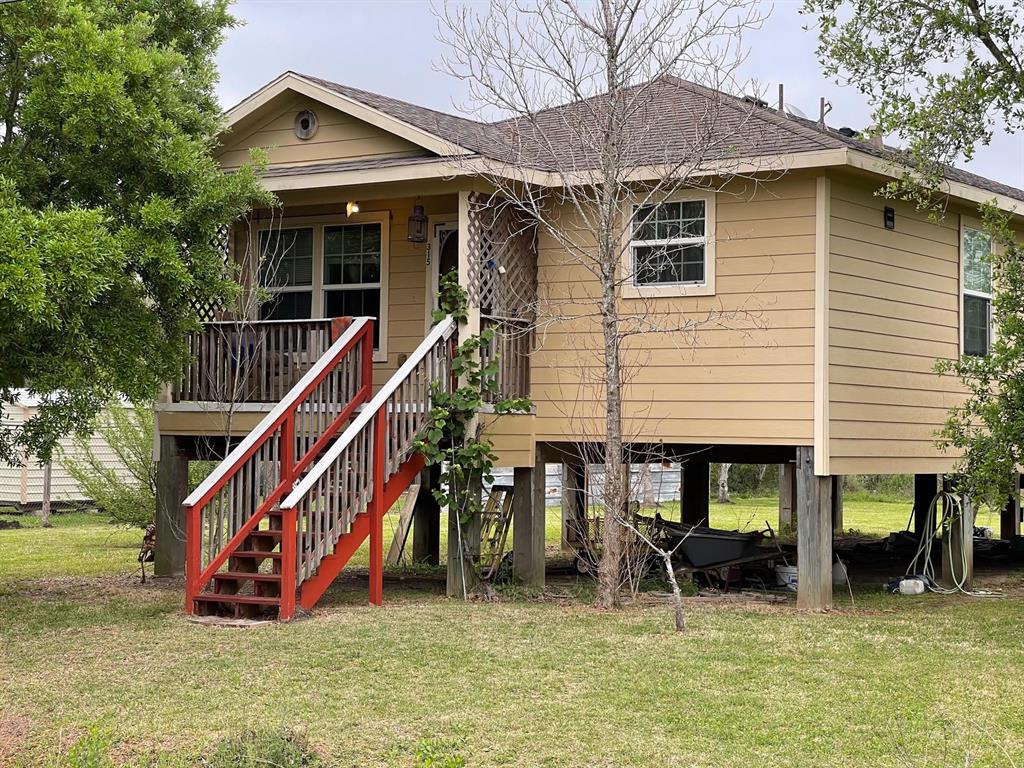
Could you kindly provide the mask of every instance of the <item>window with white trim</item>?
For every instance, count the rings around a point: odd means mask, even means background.
[[[381,299],[381,268],[382,262],[381,239],[381,225],[377,223],[359,223],[324,227],[323,296],[324,314],[329,317],[344,316],[363,316],[380,317]],[[374,347],[379,348],[380,322],[374,324]]]
[[[257,231],[261,259],[259,273],[260,283],[271,296],[260,309],[261,320],[284,320],[354,316],[374,317],[374,360],[387,360],[387,303],[389,244],[389,211],[373,211],[342,218],[335,216],[296,217],[282,226],[268,226]]]
[[[672,201],[633,207],[632,238],[630,245],[632,276],[632,286],[639,287],[706,285],[708,276],[707,201],[701,199]]]
[[[964,355],[983,356],[990,352],[992,331],[992,275],[991,260],[992,240],[988,234],[980,230],[964,227],[962,241],[962,351]]]
[[[271,295],[271,299],[262,305],[260,312],[261,319],[277,320],[292,319],[309,319],[312,315],[313,283],[313,227],[296,228],[278,228],[259,231],[260,252],[263,258],[260,269],[260,283]]]

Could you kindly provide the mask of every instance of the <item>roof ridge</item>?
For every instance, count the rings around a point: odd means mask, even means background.
[[[759,107],[752,105],[756,109],[750,110],[750,114],[755,115],[769,123],[788,130],[793,134],[809,138],[821,144],[823,149],[832,148],[838,148],[841,142],[832,143],[822,140],[825,138],[819,130],[802,125],[794,121],[787,116],[780,115],[769,107]],[[711,94],[725,96],[732,107],[742,112],[747,112],[741,105],[746,103],[742,97],[672,75],[665,75],[678,84]]]
[[[288,73],[301,77],[342,93],[350,91],[388,101],[418,110],[432,113],[444,118],[458,120],[478,126],[489,126],[495,124],[480,121],[436,109],[365,89],[339,83],[319,77],[288,69]]]

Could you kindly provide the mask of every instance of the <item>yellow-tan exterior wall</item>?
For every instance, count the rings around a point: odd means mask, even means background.
[[[395,157],[425,154],[423,149],[404,139],[303,96],[284,97],[276,106],[268,110],[271,116],[247,127],[243,126],[233,134],[229,134],[218,154],[218,159],[225,168],[237,167],[249,161],[249,149],[259,148],[267,151],[269,163],[275,166],[294,166],[359,158]],[[297,113],[309,109],[317,114],[318,126],[315,135],[308,139],[300,139],[294,133],[294,123]]]
[[[831,179],[828,313],[829,331],[828,369],[829,467],[831,474],[939,472],[951,470],[955,457],[938,449],[934,441],[950,407],[962,401],[962,391],[953,377],[936,375],[934,368],[937,359],[957,357],[960,346],[960,214],[955,208],[937,223],[907,203],[887,201],[874,194],[880,183],[836,175]],[[884,229],[883,207],[895,208],[895,230]]]
[[[622,316],[654,313],[661,331],[634,337],[626,350],[625,435],[627,440],[673,443],[810,444],[813,438],[815,199],[815,177],[796,174],[773,182],[734,184],[716,196],[716,295],[679,298],[622,299]],[[556,317],[542,324],[532,362],[532,395],[536,408],[535,432],[537,441],[604,439],[603,389],[595,383],[600,378],[602,338],[595,314],[596,279],[573,261],[552,237],[540,235],[538,281],[542,313]],[[677,330],[689,321],[698,324],[693,335]]]

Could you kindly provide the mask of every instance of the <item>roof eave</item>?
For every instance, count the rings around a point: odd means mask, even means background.
[[[993,204],[1001,210],[1019,216],[1024,215],[1024,201],[959,181],[945,179],[941,186],[942,192],[956,198],[979,204]],[[851,148],[846,150],[847,156],[846,165],[858,169],[893,179],[898,179],[908,172],[908,168],[894,161],[880,158],[865,152]]]
[[[304,174],[298,167],[295,172],[287,175],[264,177],[261,182],[266,190],[276,192],[317,189],[409,181],[451,179],[466,177],[502,178],[509,181],[527,183],[539,186],[556,186],[551,175],[544,172],[506,166],[479,156],[471,157],[439,157],[433,162],[419,162],[367,169],[342,169],[334,171],[325,171],[312,168]]]

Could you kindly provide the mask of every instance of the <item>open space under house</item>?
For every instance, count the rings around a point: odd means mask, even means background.
[[[246,163],[250,148],[266,147],[270,160],[263,182],[282,200],[281,210],[256,212],[225,239],[246,285],[262,280],[272,298],[243,317],[217,315],[192,339],[192,363],[157,408],[159,464],[158,573],[186,573],[187,611],[277,611],[283,619],[311,607],[367,537],[371,541],[370,600],[382,600],[382,514],[423,474],[411,535],[414,557],[438,563],[440,511],[426,491],[431,479],[410,444],[424,422],[432,381],[448,381],[454,322],[430,323],[439,276],[455,269],[470,299],[469,329],[496,327],[502,394],[530,396],[533,412],[489,419],[501,466],[514,468],[514,570],[527,584],[544,584],[544,461],[565,464],[564,540],[571,546],[588,527],[580,444],[599,449],[603,427],[602,396],[592,384],[600,335],[593,316],[550,321],[546,308],[566,293],[594,299],[593,278],[571,262],[548,234],[512,220],[483,178],[502,164],[528,173],[537,190],[556,192],[561,180],[548,166],[549,155],[565,145],[558,108],[541,117],[552,133],[540,138],[513,122],[479,123],[289,71],[228,112],[219,158],[227,169]],[[956,458],[938,451],[933,435],[961,394],[956,381],[933,373],[934,360],[987,351],[991,292],[976,207],[988,200],[1009,211],[1024,206],[1024,192],[950,168],[948,214],[937,223],[908,204],[884,200],[874,193],[898,169],[889,150],[773,108],[667,78],[651,90],[650,135],[691,137],[711,103],[730,139],[719,157],[708,157],[701,183],[664,201],[654,217],[668,227],[653,243],[680,255],[677,266],[645,272],[633,263],[652,242],[635,241],[621,267],[636,273],[620,299],[623,316],[641,307],[695,318],[714,310],[750,314],[756,321],[702,327],[693,343],[654,333],[633,338],[631,350],[643,356],[626,389],[625,434],[638,455],[682,462],[682,523],[708,519],[709,462],[779,463],[781,472],[780,519],[798,521],[799,605],[819,609],[831,605],[832,532],[843,520],[836,478],[853,473],[916,474],[918,521]],[[221,455],[233,452],[187,499],[187,462]],[[1002,537],[1019,535],[1020,509],[1011,503],[1003,515]]]

